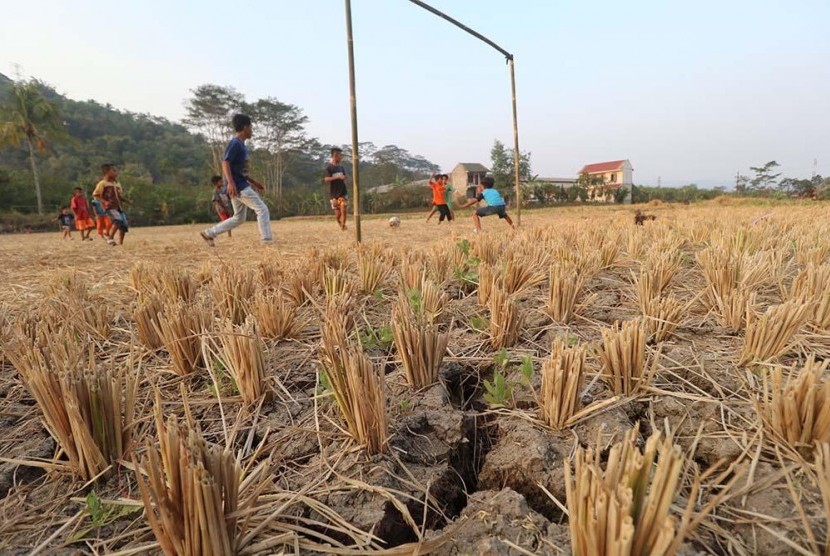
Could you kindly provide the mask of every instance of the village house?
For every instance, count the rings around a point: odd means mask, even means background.
[[[450,182],[453,188],[457,192],[466,192],[467,197],[472,197],[476,188],[489,171],[484,165],[477,163],[459,163],[452,171],[450,175]]]
[[[580,180],[588,190],[589,199],[604,202],[613,201],[620,189],[626,192],[623,203],[632,203],[633,169],[629,160],[618,160],[585,165],[579,172]]]

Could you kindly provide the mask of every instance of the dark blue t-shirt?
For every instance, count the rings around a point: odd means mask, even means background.
[[[248,151],[243,141],[235,136],[229,143],[224,155],[223,160],[228,161],[230,166],[232,176],[236,186],[237,191],[240,192],[248,187],[247,174]]]

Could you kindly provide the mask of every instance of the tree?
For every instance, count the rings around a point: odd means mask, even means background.
[[[750,167],[750,170],[755,173],[755,176],[750,180],[749,185],[752,190],[759,191],[767,191],[771,189],[776,179],[780,177],[782,173],[773,173],[774,169],[780,166],[776,161],[770,161],[760,167]]]
[[[496,184],[507,189],[512,189],[515,185],[515,165],[514,150],[506,148],[500,141],[495,140],[491,151],[491,171]],[[531,168],[531,155],[528,151],[520,154],[519,171],[521,181],[529,181],[532,179]]]
[[[274,185],[278,197],[282,196],[284,175],[293,157],[304,148],[307,139],[305,131],[305,126],[308,121],[301,108],[294,105],[284,103],[273,97],[267,97],[245,107],[257,124],[257,133],[254,140],[256,145],[266,149],[270,154],[271,160],[266,165],[267,185]]]
[[[221,166],[224,144],[229,138],[232,132],[231,121],[234,112],[239,111],[244,101],[243,96],[232,87],[226,87],[210,84],[204,84],[192,90],[193,96],[185,102],[186,116],[183,121],[188,126],[206,139],[210,146],[213,172],[221,173]]]
[[[736,183],[735,188],[736,192],[740,195],[746,193],[749,181],[748,177],[739,173],[736,176]]]
[[[67,138],[62,118],[56,107],[41,94],[40,83],[33,79],[26,82],[17,82],[12,85],[11,103],[0,108],[0,144],[17,147],[24,143],[27,147],[36,194],[38,214],[43,215],[42,195],[35,154],[49,150],[51,142]]]

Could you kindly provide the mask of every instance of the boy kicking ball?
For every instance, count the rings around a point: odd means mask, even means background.
[[[472,206],[483,200],[488,204],[484,207],[477,208],[473,214],[473,218],[475,225],[475,233],[481,233],[481,217],[493,215],[498,215],[499,219],[504,219],[511,227],[515,229],[513,222],[506,211],[506,204],[503,198],[494,187],[494,180],[490,177],[484,177],[475,197],[459,208],[466,208]]]

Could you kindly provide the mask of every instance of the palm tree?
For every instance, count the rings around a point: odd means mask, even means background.
[[[38,214],[42,215],[43,211],[41,189],[34,152],[43,152],[48,150],[50,141],[62,139],[66,134],[63,122],[56,107],[42,95],[37,81],[33,79],[26,82],[16,82],[12,88],[12,96],[8,105],[0,107],[0,146],[12,146],[17,147],[24,143],[27,147],[36,191]]]

